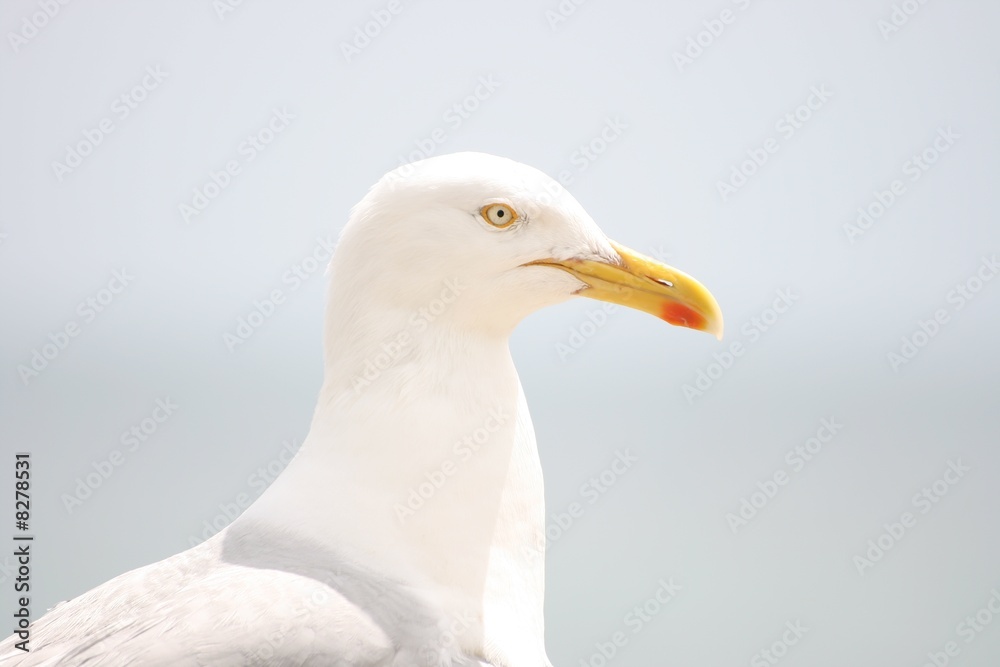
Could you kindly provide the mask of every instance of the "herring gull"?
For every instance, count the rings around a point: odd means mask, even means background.
[[[542,473],[528,409],[507,344],[513,328],[530,312],[580,295],[640,309],[674,324],[722,336],[722,316],[714,297],[692,277],[610,241],[574,197],[542,172],[508,159],[477,153],[456,153],[405,165],[384,176],[353,209],[332,258],[325,324],[324,379],[307,439],[287,468],[251,507],[220,533],[188,551],[126,573],[56,607],[30,626],[29,653],[16,649],[17,634],[0,644],[0,665],[171,666],[313,665],[353,667],[548,667],[543,634],[544,542],[545,515]]]

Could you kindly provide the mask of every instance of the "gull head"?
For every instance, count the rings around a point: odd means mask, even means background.
[[[577,200],[556,181],[536,169],[508,159],[480,153],[453,153],[404,165],[385,175],[354,208],[331,264],[332,283],[363,297],[369,303],[352,305],[355,314],[371,306],[409,312],[468,329],[508,332],[525,316],[538,309],[579,295],[644,311],[672,324],[723,336],[721,309],[709,291],[691,276],[609,240]]]

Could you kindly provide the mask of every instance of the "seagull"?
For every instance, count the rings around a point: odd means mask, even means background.
[[[404,165],[384,175],[352,210],[330,263],[324,339],[325,375],[307,438],[286,469],[249,509],[218,534],[187,551],[119,576],[55,608],[0,644],[0,665],[150,666],[549,667],[543,628],[545,517],[542,471],[527,405],[509,350],[509,335],[526,314],[580,295],[641,310],[672,324],[722,336],[723,319],[715,298],[693,277],[610,241],[572,195],[543,172],[506,158],[479,153],[454,153]]]

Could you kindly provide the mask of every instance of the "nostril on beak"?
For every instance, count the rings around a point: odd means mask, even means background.
[[[670,288],[674,287],[673,283],[667,280],[658,278],[653,278],[648,276],[646,277],[660,284]]]

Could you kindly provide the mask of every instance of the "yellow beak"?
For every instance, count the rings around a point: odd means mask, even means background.
[[[529,264],[556,267],[568,272],[587,285],[577,293],[583,296],[629,307],[649,313],[671,324],[711,333],[721,340],[723,333],[723,318],[720,307],[710,292],[699,282],[685,273],[612,242],[622,261],[620,265],[585,259],[551,260],[534,261]]]

